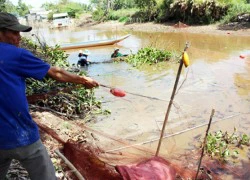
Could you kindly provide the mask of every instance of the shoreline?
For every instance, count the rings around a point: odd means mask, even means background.
[[[87,27],[91,27],[95,29],[118,30],[128,30],[132,31],[151,32],[155,32],[176,33],[191,33],[202,34],[227,35],[232,34],[238,36],[250,36],[250,28],[246,27],[244,27],[241,25],[231,25],[223,26],[218,24],[206,25],[191,26],[183,27],[174,27],[177,25],[171,23],[165,24],[155,23],[151,22],[145,23],[137,23],[127,24],[116,21],[110,21],[101,23],[97,24],[91,25],[86,25]]]

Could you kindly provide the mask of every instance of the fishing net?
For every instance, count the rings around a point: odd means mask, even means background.
[[[102,179],[108,179],[117,180],[121,179],[134,180],[139,179],[142,177],[145,179],[173,179],[176,175],[176,171],[168,161],[163,159],[159,157],[143,158],[138,159],[139,156],[134,155],[130,154],[121,154],[117,155],[110,153],[105,153],[101,148],[97,147],[90,143],[86,141],[82,143],[77,142],[71,139],[65,141],[51,128],[41,123],[36,119],[39,117],[33,117],[35,118],[40,129],[44,131],[63,145],[62,151],[65,157],[71,162],[84,178],[97,180]],[[134,162],[133,164],[114,164],[120,162],[122,158],[128,158],[128,157],[134,161],[139,161],[139,163]],[[35,98],[30,96],[29,100],[38,100]],[[84,126],[81,128],[91,130]],[[136,147],[141,151],[143,151],[143,149]],[[151,156],[154,153],[150,152]],[[42,97],[39,96],[38,99]]]
[[[142,179],[142,177],[145,179],[149,179],[170,180],[175,179],[176,175],[176,172],[169,162],[164,159],[160,157],[153,157],[151,158],[146,160],[138,163],[136,164],[126,165],[116,166],[117,171],[121,174],[124,180]]]
[[[161,180],[180,179],[195,178],[195,171],[191,170],[185,166],[185,162],[181,165],[175,162],[172,162],[164,158],[160,157],[153,156],[151,152],[147,151],[147,149],[143,149],[139,147],[135,147],[136,150],[140,152],[138,154],[128,153],[106,153],[100,148],[96,146],[91,143],[85,141],[81,143],[75,141],[70,139],[65,142],[54,130],[41,123],[38,123],[40,129],[48,134],[59,142],[64,146],[61,151],[67,159],[71,162],[84,178],[92,180],[110,180],[108,179],[117,180],[123,179],[126,180],[146,180],[150,179]],[[204,173],[199,175],[200,179],[206,179],[208,176]],[[148,153],[148,155],[144,154]],[[125,160],[129,159],[129,161]]]
[[[91,148],[92,147],[87,144],[79,144],[71,140],[70,140],[64,144],[63,152],[64,154],[67,158],[78,170],[86,179],[97,179],[95,180],[102,179],[110,179],[117,180],[122,179],[121,177],[116,171],[114,167],[100,160],[97,156],[100,152],[100,150]]]
[[[121,179],[129,180],[154,179],[158,180],[175,179],[194,179],[197,171],[197,164],[200,157],[200,151],[188,151],[184,154],[179,155],[174,152],[170,152],[171,157],[159,157],[154,155],[154,149],[140,146],[133,146],[127,141],[117,139],[109,135],[90,128],[84,125],[76,124],[80,129],[84,129],[84,132],[94,133],[96,137],[106,136],[104,137],[113,140],[112,144],[119,144],[130,148],[123,151],[109,152],[102,149],[97,141],[92,142],[91,139],[86,141],[79,141],[74,138],[71,138],[67,140],[63,140],[62,133],[56,133],[56,128],[42,124],[35,118],[34,118],[38,124],[41,130],[62,144],[60,151],[76,168],[84,178],[92,180]],[[231,175],[232,179],[247,179],[249,176],[250,164],[246,162],[242,162],[243,167],[238,167],[231,163],[221,162],[212,159],[207,156],[204,156],[198,179],[224,179],[220,177],[226,174]],[[43,121],[48,121],[48,118]]]

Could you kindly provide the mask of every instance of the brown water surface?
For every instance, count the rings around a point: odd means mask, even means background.
[[[250,37],[237,36],[237,31],[233,34],[217,35],[178,33],[154,33],[110,31],[90,29],[76,29],[50,30],[44,29],[42,35],[46,41],[51,44],[58,44],[67,42],[74,43],[74,42],[112,38],[119,37],[128,34],[132,36],[113,46],[109,46],[92,48],[88,48],[91,52],[89,59],[95,62],[101,62],[110,59],[110,56],[116,46],[120,48],[120,52],[126,54],[135,53],[142,47],[150,46],[170,50],[180,55],[187,41],[191,44],[188,53],[190,57],[191,65],[187,68],[183,68],[180,79],[179,86],[169,117],[165,133],[165,137],[161,146],[160,155],[166,157],[181,153],[197,144],[193,138],[199,135],[204,136],[212,109],[215,109],[215,113],[211,127],[211,132],[221,130],[232,133],[235,126],[239,132],[249,134],[250,118]],[[100,145],[105,151],[115,153],[120,151],[124,152],[134,152],[133,147],[138,145],[142,145],[150,150],[152,155],[156,151],[158,140],[176,77],[178,64],[169,64],[167,62],[157,66],[144,66],[138,69],[124,63],[103,63],[90,65],[85,69],[91,77],[95,79],[102,84],[117,87],[126,91],[127,95],[123,98],[114,97],[109,93],[109,89],[101,87],[96,90],[96,95],[103,103],[103,109],[109,109],[112,113],[108,116],[99,116],[95,122],[89,125],[92,129],[102,132],[104,136],[100,136]],[[67,51],[70,63],[76,63],[78,59],[77,55],[79,49]],[[153,99],[130,94],[129,92],[145,96],[157,98]],[[111,136],[118,141],[105,137],[105,134]],[[245,55],[246,59],[241,59],[239,55]]]

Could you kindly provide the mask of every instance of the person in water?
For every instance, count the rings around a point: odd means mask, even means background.
[[[81,50],[80,50],[78,55],[79,59],[77,65],[80,66],[87,66],[90,64],[90,60],[89,62],[88,57],[90,53],[88,50],[84,50],[84,52]]]
[[[123,57],[124,55],[119,52],[119,48],[115,48],[113,54],[112,52],[111,58]]]
[[[53,164],[47,151],[40,138],[39,129],[29,112],[29,107],[25,92],[26,86],[25,80],[28,78],[33,78],[38,80],[42,80],[47,75],[60,82],[69,82],[79,84],[87,88],[92,88],[100,86],[97,81],[85,76],[80,76],[70,73],[59,67],[52,66],[34,55],[28,50],[19,47],[21,39],[21,35],[20,32],[30,32],[32,27],[20,24],[15,16],[8,13],[0,12],[0,180],[4,180],[11,164],[12,159],[17,159],[28,172],[31,180],[57,180]]]

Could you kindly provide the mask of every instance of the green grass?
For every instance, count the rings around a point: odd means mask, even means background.
[[[232,21],[236,21],[236,19],[237,15],[247,13],[249,14],[250,12],[250,4],[233,4],[230,8],[227,15],[222,19],[221,23],[228,23]]]
[[[115,11],[110,11],[108,16],[108,20],[119,20],[121,22],[125,22],[130,19],[130,17],[138,11],[138,9],[134,8],[132,9],[122,9]]]

